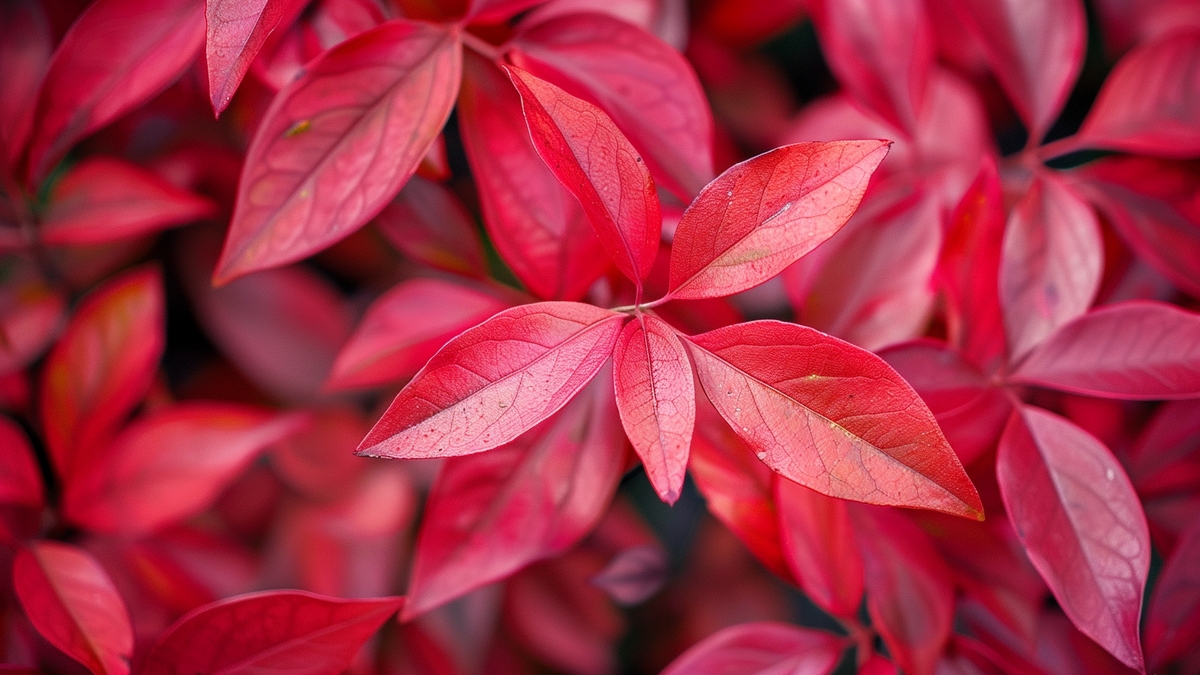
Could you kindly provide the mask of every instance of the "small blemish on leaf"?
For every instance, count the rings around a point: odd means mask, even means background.
[[[312,125],[310,120],[305,119],[297,122],[284,132],[284,137],[289,138],[293,137],[305,132],[310,129]]]

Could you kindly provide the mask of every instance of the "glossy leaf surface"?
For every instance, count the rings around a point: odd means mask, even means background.
[[[997,477],[1011,521],[1030,559],[1074,625],[1131,668],[1143,668],[1138,626],[1150,557],[1150,542],[1145,517],[1133,488],[1120,464],[1098,440],[1063,418],[1035,407],[1024,407],[1011,417],[1000,444],[997,462]]]
[[[1200,316],[1163,303],[1144,301],[1131,301],[1098,308],[1063,327],[1029,355],[1011,375],[1014,381],[1091,395],[1130,399],[1200,398]]]
[[[982,518],[982,503],[928,409],[907,383],[877,356],[806,327],[774,321],[759,321],[728,327],[687,339],[705,393],[728,423],[753,448],[760,459],[783,476],[829,496],[881,504],[926,508],[969,517]]]
[[[527,72],[511,67],[507,70],[520,96],[535,148],[558,179],[579,201],[616,266],[639,285],[649,272],[657,254],[661,228],[661,213],[653,180],[641,157],[608,116],[600,109]]]
[[[843,645],[840,639],[831,634],[774,622],[760,622],[737,625],[715,633],[689,649],[677,658],[663,671],[662,675],[826,675],[833,671],[840,658]]]
[[[336,46],[306,67],[304,74],[277,94],[247,153],[227,241],[214,278],[221,284],[248,272],[296,261],[320,250],[352,233],[377,214],[413,173],[448,118],[457,93],[461,67],[461,51],[456,34],[434,26],[395,19]]]
[[[183,617],[162,636],[150,653],[141,672],[147,675],[179,675],[201,672],[288,672],[309,675],[344,671],[348,667],[362,644],[403,605],[403,598],[383,598],[352,600],[336,599],[299,591],[268,591],[234,597],[204,606]]]
[[[303,0],[206,0],[205,11],[207,28],[205,51],[208,74],[209,94],[214,112],[219,115],[228,105],[242,79],[248,71],[255,57],[273,32],[294,18],[307,3]]]
[[[872,173],[887,153],[887,141],[855,141],[826,143],[800,143],[779,148],[732,167],[707,186],[685,212],[676,231],[672,249],[670,276],[670,296],[678,300],[726,296],[755,286],[772,277],[837,232],[856,210]]]
[[[97,675],[128,675],[134,645],[133,634],[123,601],[106,572],[91,555],[73,546],[55,542],[37,542],[19,551],[13,564],[13,586],[18,599],[31,623],[46,640]]]
[[[662,320],[650,315],[638,315],[627,323],[616,343],[613,354],[616,400],[622,424],[660,498],[673,505],[682,491],[696,415],[695,386],[686,350],[672,328]]]
[[[399,458],[442,457],[478,453],[508,443],[561,408],[596,374],[610,356],[624,319],[623,315],[580,303],[546,302],[506,310],[448,342],[404,388],[359,447],[359,454]]]

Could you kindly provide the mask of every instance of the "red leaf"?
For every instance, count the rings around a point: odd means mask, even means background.
[[[623,330],[613,351],[616,399],[622,425],[639,457],[654,488],[664,501],[673,505],[679,497],[683,486],[695,420],[695,385],[686,350],[670,326],[654,316],[642,314],[634,317]]]
[[[205,44],[209,91],[214,113],[218,115],[226,108],[258,52],[275,29],[289,25],[304,7],[308,0],[206,0],[207,35]]]
[[[76,142],[144,103],[164,89],[189,67],[204,40],[203,3],[199,0],[100,0],[84,11],[59,44],[42,84],[29,151],[29,176],[31,184],[39,182]]]
[[[845,502],[827,497],[784,478],[776,478],[774,495],[779,514],[781,543],[789,568],[803,591],[818,606],[835,616],[856,619],[864,590],[863,561],[858,549]]]
[[[1059,179],[1047,172],[1036,175],[1029,190],[1013,209],[1008,221],[1003,243],[999,285],[1012,361],[1018,359],[1064,324],[1084,313],[1092,303],[1100,283],[1103,260],[1103,248],[1098,222],[1092,209]]]
[[[541,299],[579,300],[610,263],[599,240],[576,198],[558,182],[534,149],[523,115],[520,98],[501,69],[468,51],[465,60],[465,78],[459,101],[460,131],[480,197],[484,221],[500,255],[531,293]]]
[[[1083,63],[1086,37],[1086,16],[1080,0],[981,0],[973,2],[952,4],[961,20],[979,41],[989,66],[1009,97],[1029,132],[1031,144],[1039,143],[1062,109]]]
[[[216,206],[209,200],[177,188],[156,175],[123,160],[105,157],[91,157],[75,165],[52,186],[42,221],[41,234],[43,242],[49,245],[99,244],[145,235],[215,214]]]
[[[831,634],[775,622],[759,622],[736,625],[717,632],[687,650],[663,670],[662,675],[829,675],[839,663],[844,645],[843,640]]]
[[[521,97],[524,113],[535,148],[557,178],[579,200],[615,265],[639,286],[651,269],[659,246],[662,218],[653,180],[641,157],[608,116],[596,106],[570,95],[556,86],[518,69],[505,67]]]
[[[1200,567],[1195,564],[1200,558],[1200,519],[1184,535],[1166,562],[1158,578],[1149,606],[1145,630],[1145,644],[1148,655],[1148,671],[1159,672],[1165,666],[1195,651],[1196,644],[1200,644]]]
[[[782,147],[736,165],[705,187],[680,220],[672,246],[669,296],[677,300],[728,296],[766,281],[837,232],[855,211],[865,191],[870,176],[887,153],[888,141],[852,141],[825,143],[801,143]]]
[[[621,19],[589,11],[550,18],[527,27],[517,36],[510,58],[518,66],[602,108],[643,155],[657,182],[685,201],[690,201],[713,177],[713,121],[705,95],[689,62],[668,44]]]
[[[779,474],[826,495],[871,503],[925,508],[982,519],[982,505],[974,488],[936,424],[933,415],[907,383],[877,356],[814,330],[777,321],[759,321],[727,327],[688,339],[703,388],[718,411],[757,453],[758,457]]]
[[[313,412],[312,423],[306,426],[303,433],[294,434],[274,446],[270,453],[272,467],[282,481],[297,492],[314,501],[327,502],[343,497],[360,490],[360,477],[370,464],[354,456],[352,452],[369,429],[362,415],[352,408],[338,406]]]
[[[625,442],[617,428],[615,404],[607,382],[599,378],[555,416],[506,445],[484,454],[452,458],[445,463],[431,492],[416,550],[404,619],[412,618],[477,588],[506,577],[534,561],[560,554],[576,544],[597,525],[611,502],[625,464]]]
[[[164,348],[164,301],[161,274],[156,267],[143,267],[110,280],[87,297],[80,305],[62,337],[51,352],[43,369],[40,402],[43,429],[51,458],[61,477],[69,477],[78,459],[89,453],[98,451],[128,414],[148,392]]]
[[[127,675],[134,644],[133,634],[123,601],[102,567],[87,553],[73,546],[55,542],[37,542],[18,552],[13,567],[14,590],[31,623],[46,640],[97,675]]]
[[[469,7],[466,17],[480,23],[499,23],[547,0],[470,0]]]
[[[643,544],[626,549],[617,554],[602,571],[590,580],[593,585],[605,591],[614,602],[628,606],[639,604],[655,594],[667,580],[670,570],[666,552],[660,544]]]
[[[448,342],[398,395],[358,449],[360,455],[396,458],[419,458],[457,456],[485,451],[512,441],[565,405],[597,372],[609,358],[624,320],[624,315],[580,303],[544,302],[506,310]]]
[[[339,353],[325,387],[332,390],[378,386],[411,376],[451,338],[506,308],[507,304],[492,295],[461,285],[434,279],[413,279],[399,284],[378,299],[370,306],[352,335]]]
[[[932,675],[951,634],[954,606],[954,589],[950,571],[926,535],[914,524],[897,512],[857,508],[852,512],[855,531],[865,564],[868,613],[897,664],[904,673],[914,675]]]
[[[225,487],[252,462],[259,452],[296,431],[306,419],[299,415],[278,415],[259,408],[216,402],[186,402],[164,407],[131,423],[107,448],[82,461],[66,487],[64,514],[72,521],[92,531],[140,536],[198,513],[211,504]]]
[[[66,321],[67,302],[61,293],[44,280],[33,258],[14,255],[7,257],[4,282],[0,287],[0,375],[18,372],[38,357],[52,342]]]
[[[1012,373],[1010,380],[1089,395],[1126,399],[1179,399],[1200,397],[1200,316],[1168,304],[1148,301],[1130,301],[1095,309],[1060,329],[1031,353]]]
[[[1138,635],[1138,624],[1150,557],[1150,542],[1146,523],[1139,500],[1123,469],[1101,442],[1066,420],[1038,408],[1024,407],[1013,414],[1002,438],[997,461],[997,476],[1006,508],[1031,561],[1047,583],[1066,614],[1078,628],[1127,665],[1142,670],[1142,656]]]
[[[15,504],[39,509],[44,503],[44,499],[41,475],[33,449],[20,426],[6,417],[0,416],[0,504]]]
[[[935,55],[934,37],[924,4],[921,0],[859,0],[852,2],[834,0],[823,2],[817,25],[822,46],[830,66],[848,91],[868,108],[897,128],[913,133],[916,129]]]
[[[436,268],[463,275],[479,277],[486,273],[487,267],[483,246],[472,219],[454,193],[442,185],[414,175],[394,200],[384,207],[374,222],[387,239],[405,255]]]
[[[20,2],[8,2],[0,6],[0,24],[7,28],[0,36],[0,69],[5,75],[0,82],[0,165],[7,165],[6,172],[18,162],[31,128],[38,89],[50,60],[54,46],[54,38],[42,4],[33,0],[27,0]]]
[[[1192,31],[1174,34],[1136,48],[1124,57],[1110,73],[1078,134],[1077,143],[1082,146],[1102,148],[1155,156],[1189,158],[1200,154],[1200,105],[1194,93],[1200,89],[1200,33]]]
[[[330,598],[300,591],[266,591],[225,599],[197,609],[180,619],[158,639],[141,670],[142,675],[189,675],[200,672],[285,672],[308,675],[339,672],[348,668],[362,644],[403,605],[403,598],[382,598],[351,600]]]
[[[352,38],[329,50],[307,65],[303,75],[279,92],[258,129],[247,154],[229,234],[214,278],[219,285],[249,272],[300,260],[347,236],[376,215],[413,173],[446,122],[457,94],[461,68],[461,50],[457,34],[432,25],[393,20]]]

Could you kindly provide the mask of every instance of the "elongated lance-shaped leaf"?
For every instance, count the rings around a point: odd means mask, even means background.
[[[307,4],[307,0],[206,0],[205,11],[207,26],[205,49],[210,97],[214,112],[219,115],[227,106],[258,53],[274,30],[291,22]]]
[[[520,95],[531,137],[538,152],[559,181],[579,200],[606,249],[619,269],[639,285],[650,271],[658,250],[662,221],[655,185],[641,157],[608,116],[596,106],[573,96],[554,85],[517,68],[505,67]]]
[[[891,143],[880,140],[863,141],[813,142],[784,146],[731,167],[707,186],[681,217],[673,242],[670,269],[670,297],[677,299],[717,298],[745,290],[768,280],[837,232],[856,211],[872,173],[886,155]]]
[[[889,366],[876,355],[807,327],[775,321],[758,321],[730,326],[687,339],[705,393],[723,417],[767,465],[785,477],[827,495],[870,503],[930,509],[967,517],[982,518],[982,502],[921,397]]]
[[[833,634],[775,622],[757,622],[742,624],[723,629],[693,646],[677,658],[663,671],[662,675],[829,675],[838,664],[846,642]]]
[[[398,458],[447,457],[481,452],[510,442],[564,406],[597,372],[610,357],[625,316],[582,303],[546,302],[517,307],[502,312],[448,342],[402,390],[359,447],[359,455]]]
[[[245,273],[300,260],[349,235],[376,215],[414,172],[445,123],[455,102],[461,75],[461,48],[456,31],[399,19],[379,25],[332,48],[306,67],[303,75],[278,93],[259,127],[247,153],[228,235],[214,278],[219,285]]]

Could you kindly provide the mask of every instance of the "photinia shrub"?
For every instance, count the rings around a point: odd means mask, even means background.
[[[1191,0],[439,0],[2,0],[0,25],[0,672],[62,674],[250,673],[799,675],[1200,674],[1200,8]]]

